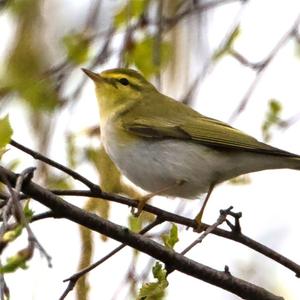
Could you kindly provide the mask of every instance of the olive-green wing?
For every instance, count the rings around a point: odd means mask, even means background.
[[[139,118],[131,122],[123,121],[123,127],[130,133],[146,138],[154,138],[156,139],[171,138],[183,140],[191,140],[210,147],[227,149],[248,151],[260,153],[265,153],[284,156],[296,157],[297,155],[279,149],[258,141],[254,138],[232,127],[227,124],[217,120],[203,116],[200,118],[189,118],[185,121],[165,119],[156,117],[144,118]]]

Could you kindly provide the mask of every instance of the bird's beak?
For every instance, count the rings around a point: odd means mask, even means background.
[[[82,68],[82,71],[90,78],[95,82],[99,82],[103,80],[103,79],[100,75],[89,70],[84,68]]]

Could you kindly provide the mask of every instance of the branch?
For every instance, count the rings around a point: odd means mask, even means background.
[[[248,247],[260,253],[284,266],[294,272],[295,272],[296,276],[300,278],[300,266],[294,262],[275,251],[258,242],[235,230],[231,231],[228,231],[217,228],[215,228],[211,233],[218,236],[235,241]],[[74,190],[65,191],[61,191],[53,190],[53,194],[68,196],[81,196],[106,199],[114,202],[132,207],[137,207],[137,201],[118,195],[103,192],[97,193],[97,192]],[[166,211],[150,205],[146,204],[143,210],[158,216],[162,219],[166,221],[172,222],[196,229],[197,225],[194,220]],[[203,223],[203,227],[206,231],[210,226],[210,225]]]
[[[34,158],[34,159],[39,160],[46,163],[47,164],[54,167],[59,170],[69,175],[76,180],[80,181],[81,182],[85,185],[91,190],[95,190],[98,191],[100,190],[99,186],[93,183],[87,179],[76,172],[67,167],[52,160],[41,154],[26,147],[11,139],[10,144],[16,148],[28,154]]]
[[[237,230],[240,224],[230,226],[230,223],[226,221],[227,225],[232,229],[228,231],[216,228],[212,231],[213,234],[238,242],[270,258],[289,269],[295,272],[296,276],[300,278],[300,266],[294,262],[285,257],[273,250],[242,234],[241,230]],[[55,168],[57,164],[61,171],[67,170],[69,174],[74,174],[79,178],[85,182],[86,181],[93,186],[93,190],[54,190],[51,192],[58,195],[73,196],[81,196],[99,198],[108,200],[132,207],[137,207],[137,201],[118,195],[103,192],[98,186],[91,183],[81,175],[73,171],[66,167],[56,163],[55,161],[51,160],[46,157],[19,144],[18,144],[21,149],[25,149],[28,154],[32,155],[32,153],[47,163],[49,161]],[[163,220],[180,224],[196,229],[197,225],[195,221],[160,209],[147,204],[144,208],[144,210],[157,216]],[[203,226],[204,230],[207,230],[210,226],[204,223]],[[57,218],[61,217],[58,212],[53,216]],[[236,223],[238,221],[235,217]]]
[[[264,73],[277,54],[282,48],[290,39],[291,37],[296,36],[297,31],[300,21],[300,14],[296,19],[292,26],[281,38],[271,51],[266,59],[261,62],[257,63],[252,63],[248,61],[245,57],[238,53],[234,50],[231,51],[232,56],[236,59],[242,64],[246,66],[251,68],[256,71],[256,75],[242,100],[238,106],[229,118],[229,122],[232,123],[237,117],[246,107],[251,96],[256,87]]]
[[[22,225],[26,229],[28,237],[28,257],[31,257],[33,255],[34,247],[37,247],[40,251],[42,255],[44,255],[47,260],[49,267],[52,267],[50,255],[46,251],[34,234],[32,230],[24,213],[23,208],[20,202],[20,192],[23,185],[26,181],[30,181],[33,175],[34,168],[27,168],[19,175],[17,177],[15,185],[15,189],[13,189],[7,177],[2,173],[0,174],[1,179],[6,185],[11,195],[8,201],[7,205],[3,211],[3,222],[4,230],[6,230],[7,225],[5,219],[6,219],[6,215],[5,211],[9,212],[10,209],[14,212],[14,216],[17,222]]]
[[[165,19],[163,21],[167,24],[169,28],[175,26],[178,22],[191,15],[196,14],[202,13],[206,11],[218,7],[216,6],[224,5],[237,2],[242,3],[242,4],[247,2],[249,0],[215,0],[217,1],[212,1],[205,3],[200,2],[200,4],[198,5],[192,6],[171,18],[163,18]]]
[[[86,227],[92,230],[105,235],[147,254],[163,262],[167,265],[171,265],[174,269],[191,276],[202,280],[231,292],[236,295],[249,300],[282,300],[283,298],[275,295],[264,289],[255,285],[230,275],[226,272],[218,271],[183,256],[147,238],[132,232],[127,228],[120,226],[81,209],[67,202],[40,186],[32,182],[28,182],[22,186],[22,192],[51,209],[51,210],[69,220]],[[17,178],[16,174],[0,166],[0,173],[4,175],[9,181],[12,186],[15,186]]]
[[[229,215],[231,211],[233,208],[231,205],[228,209],[220,211],[220,215],[216,222],[212,225],[207,228],[198,238],[182,251],[181,250],[180,254],[184,255],[188,252],[198,244],[202,243],[203,239],[215,230],[220,225],[226,221],[227,215]],[[166,266],[167,272],[169,274],[174,271],[174,268],[171,266]]]
[[[121,250],[126,247],[126,244],[121,244],[99,260],[87,267],[74,274],[70,277],[62,281],[66,282],[68,281],[69,283],[66,289],[63,294],[59,299],[59,300],[63,300],[74,287],[77,282],[80,278],[106,261]],[[157,219],[148,225],[143,229],[139,232],[139,234],[143,234],[149,231],[156,226],[162,223],[162,222],[158,217]]]

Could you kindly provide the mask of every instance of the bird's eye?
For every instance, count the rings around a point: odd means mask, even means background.
[[[122,85],[127,86],[129,83],[128,79],[124,78],[120,78],[122,79],[119,79],[119,81]]]

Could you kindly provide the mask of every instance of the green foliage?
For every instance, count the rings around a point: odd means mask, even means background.
[[[46,111],[50,112],[54,110],[59,101],[55,92],[54,88],[48,80],[41,80],[36,77],[33,73],[26,77],[26,74],[20,74],[15,73],[15,77],[12,78],[11,85],[12,87],[19,92],[20,96],[26,101],[33,110],[40,111]]]
[[[17,252],[15,255],[8,258],[7,257],[6,263],[2,266],[0,268],[0,272],[3,273],[8,273],[15,272],[18,268],[25,269],[27,268],[26,262],[32,257],[33,252],[33,248],[29,246],[28,247]]]
[[[8,6],[14,14],[19,15],[28,14],[32,13],[29,11],[32,10],[34,6],[35,8],[38,1],[39,0],[9,0],[11,1],[7,1]]]
[[[176,225],[174,224],[172,224],[172,226],[168,234],[164,234],[161,236],[165,246],[170,249],[173,249],[175,245],[179,240],[178,237],[178,229]]]
[[[9,120],[8,116],[4,117],[5,118],[0,119],[0,149],[2,149],[9,143],[13,132],[9,122]]]
[[[275,99],[271,99],[268,104],[268,110],[266,114],[266,118],[262,125],[262,130],[263,138],[266,142],[270,141],[270,140],[272,136],[271,131],[272,127],[280,125],[280,115],[282,111],[282,107],[281,103],[277,100]]]
[[[6,263],[0,267],[0,273],[9,273],[14,272],[19,268],[23,269],[27,269],[26,262],[32,257],[33,253],[34,245],[30,242],[27,247],[19,251],[14,255],[7,258]],[[2,251],[7,245],[17,239],[21,235],[25,225],[23,224],[18,224],[12,229],[5,232],[2,237],[0,241],[0,247]],[[23,212],[27,220],[31,219],[34,213],[29,206],[30,201],[28,200],[25,204],[24,209],[23,207]]]
[[[80,33],[72,33],[63,37],[63,44],[66,50],[67,57],[70,62],[76,65],[79,65],[84,63],[89,59],[90,47],[90,40],[87,36],[86,34],[82,33],[78,32]]]
[[[6,243],[6,244],[13,241],[18,237],[20,236],[23,230],[23,225],[19,225],[15,227],[15,228],[4,233],[2,239],[1,238],[1,243]]]
[[[156,262],[152,269],[153,276],[157,281],[153,282],[144,283],[141,288],[138,295],[137,300],[159,300],[164,298],[166,290],[168,286],[167,276],[167,272],[165,268],[160,263]],[[167,248],[173,249],[175,245],[178,241],[178,230],[177,225],[173,224],[168,234],[163,234],[162,237],[164,243]]]
[[[36,0],[16,0],[12,2],[12,8],[18,16],[17,30],[15,36],[15,41],[7,61],[7,67],[1,88],[7,91],[16,92],[22,98],[32,111],[45,111],[49,112],[53,111],[60,102],[54,81],[45,75],[45,71],[49,68],[46,54],[47,52],[41,25],[40,6],[40,1]]]
[[[214,53],[213,58],[216,61],[222,58],[226,55],[229,54],[233,47],[233,45],[237,38],[240,34],[241,31],[239,25],[232,33],[224,45]]]
[[[0,240],[0,249],[3,250],[7,245],[15,240],[21,235],[24,228],[24,224],[17,224],[17,223],[10,227],[10,229],[3,233],[3,234]],[[26,219],[29,220],[31,219],[34,213],[33,210],[31,210],[29,206],[30,200],[26,201],[25,205],[23,209],[23,212]]]
[[[31,201],[27,200],[23,209],[23,212],[27,220],[30,221],[33,215],[34,215],[34,211],[29,207],[30,202]]]
[[[135,217],[132,215],[130,215],[128,219],[129,219],[128,222],[130,230],[137,233],[138,232],[140,231],[142,226],[142,222],[141,218],[137,217]]]
[[[56,90],[56,82],[45,74],[51,66],[48,63],[48,45],[46,45],[45,40],[43,21],[41,15],[41,11],[42,1],[38,0],[13,0],[7,1],[7,5],[16,16],[16,32],[14,38],[14,42],[9,52],[10,54],[7,60],[7,68],[1,89],[3,92],[16,92],[29,107],[35,111],[53,111],[60,102]]]
[[[114,23],[117,28],[127,23],[130,19],[135,18],[136,18],[142,15],[146,8],[148,4],[149,0],[129,0],[127,4],[123,7],[121,9],[115,16],[114,21]]]
[[[137,298],[139,300],[158,300],[163,299],[165,295],[166,289],[168,286],[167,276],[167,272],[160,263],[156,262],[157,263],[153,266],[152,271],[153,277],[157,280],[154,282],[144,283],[141,288],[139,292],[139,294]]]
[[[134,65],[148,78],[160,72],[163,66],[165,66],[168,61],[170,57],[171,51],[171,45],[167,42],[161,42],[159,48],[161,49],[157,49],[155,38],[151,36],[148,36],[143,39],[135,43],[132,47],[126,54],[125,59],[128,65]],[[154,64],[154,52],[159,50],[160,60],[160,65]]]

